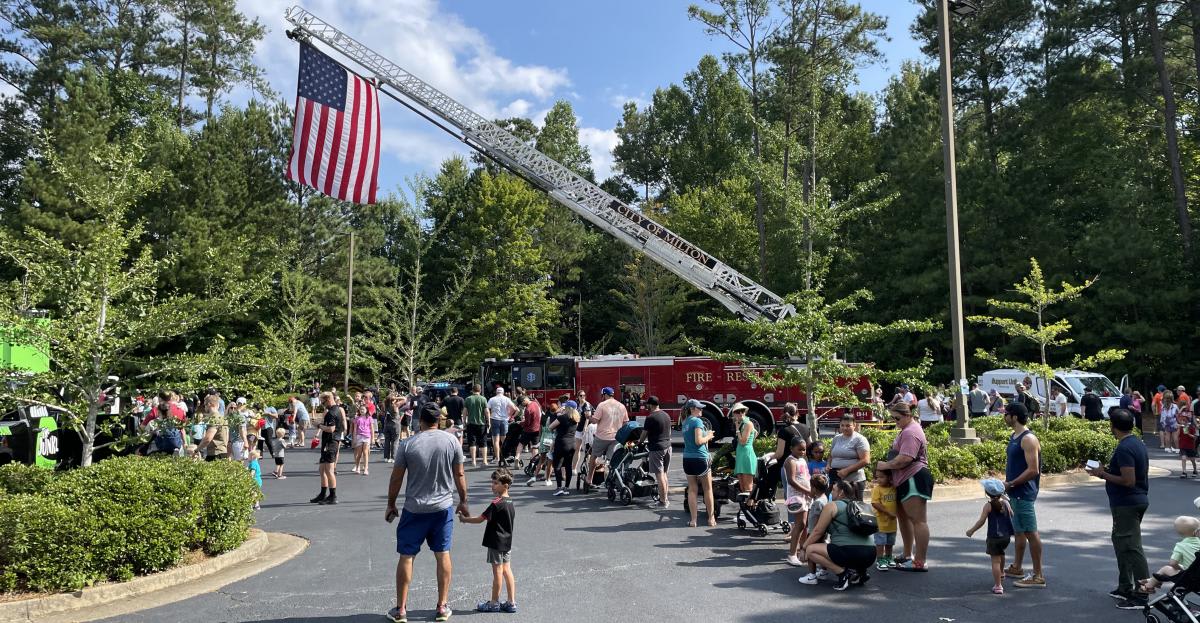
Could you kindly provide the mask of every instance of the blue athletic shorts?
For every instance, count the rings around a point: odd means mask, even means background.
[[[503,437],[507,435],[509,421],[502,419],[490,419],[490,437]]]
[[[1014,513],[1011,519],[1014,531],[1016,534],[1035,532],[1037,531],[1037,524],[1035,510],[1035,502],[1031,500],[1018,499],[1014,498],[1009,501]]]
[[[444,510],[430,513],[412,513],[407,510],[402,511],[396,531],[397,551],[401,556],[414,556],[418,554],[424,541],[433,552],[448,552],[451,547],[453,527],[454,509],[451,507]]]

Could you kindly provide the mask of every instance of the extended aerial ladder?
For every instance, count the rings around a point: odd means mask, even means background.
[[[430,121],[450,132],[469,146],[513,171],[585,219],[648,257],[714,298],[734,313],[747,320],[765,319],[773,322],[795,314],[794,307],[772,292],[562,165],[420,79],[393,62],[304,9],[295,5],[286,12],[286,19],[296,27],[288,36],[305,41],[318,40],[365,69],[383,85],[389,86],[399,93],[385,92]],[[441,125],[421,111],[426,111],[448,123],[454,130]]]

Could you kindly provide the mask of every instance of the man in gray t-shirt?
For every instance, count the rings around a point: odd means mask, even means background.
[[[413,559],[419,552],[423,542],[428,544],[436,559],[438,583],[437,615],[440,619],[444,611],[449,616],[448,598],[451,575],[450,552],[454,514],[452,486],[457,489],[459,501],[456,513],[469,516],[462,446],[454,436],[437,428],[440,411],[434,403],[424,403],[418,412],[420,432],[401,442],[396,452],[394,466],[389,485],[385,518],[389,523],[399,516],[400,521],[397,527],[397,551],[400,555],[397,570],[397,606],[388,614],[395,620],[406,613],[408,590],[411,583]],[[408,480],[402,513],[396,509],[396,499],[407,474]]]

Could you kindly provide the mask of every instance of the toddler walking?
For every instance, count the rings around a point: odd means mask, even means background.
[[[896,538],[897,524],[897,510],[896,489],[891,485],[890,470],[876,470],[875,479],[871,495],[871,504],[876,513],[878,530],[873,536],[877,556],[876,568],[880,571],[889,571],[893,562],[893,551]]]
[[[259,490],[258,496],[256,496],[253,507],[256,511],[260,509],[259,499],[262,497],[262,488],[263,484],[261,472],[261,468],[259,464],[260,454],[256,449],[249,452],[248,466],[257,485]]]
[[[472,517],[463,514],[459,516],[461,522],[477,524],[487,521],[482,544],[487,550],[487,561],[492,567],[493,578],[490,600],[477,604],[477,611],[516,613],[517,607],[515,597],[515,581],[510,562],[515,509],[509,496],[509,490],[513,481],[511,473],[505,468],[500,468],[491,474],[491,490],[496,497],[480,516]],[[502,584],[506,586],[508,601],[502,603],[499,601]]]
[[[288,444],[283,441],[289,432],[283,428],[276,428],[274,438],[267,441],[273,444],[275,469],[274,474],[275,478],[280,479],[286,479],[284,472],[286,448]]]
[[[985,479],[981,483],[988,498],[977,521],[966,533],[968,539],[986,523],[987,527],[986,550],[991,559],[992,572],[994,583],[992,594],[1001,595],[1005,592],[1002,583],[1005,554],[1014,532],[1011,521],[1012,509],[1004,493],[1004,483],[996,479]]]

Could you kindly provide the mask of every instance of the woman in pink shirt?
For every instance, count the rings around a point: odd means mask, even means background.
[[[365,403],[360,401],[352,424],[353,436],[354,464],[353,472],[368,476],[368,466],[370,450],[375,438],[375,419],[369,415]]]

